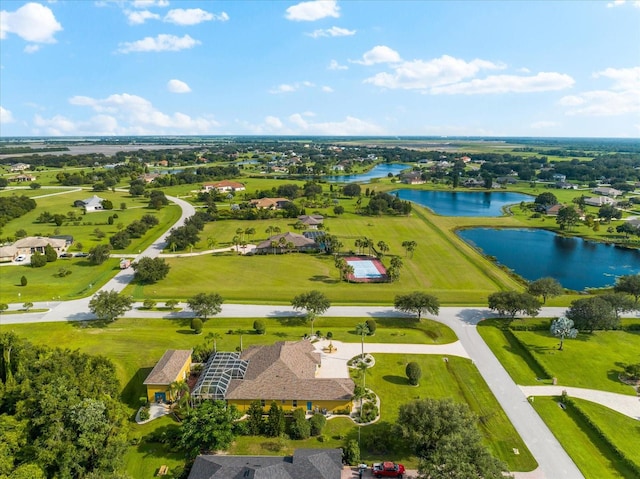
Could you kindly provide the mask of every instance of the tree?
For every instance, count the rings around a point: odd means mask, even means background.
[[[574,322],[570,319],[566,317],[561,317],[551,322],[550,332],[556,337],[560,338],[560,343],[558,349],[562,351],[563,349],[563,343],[565,338],[569,338],[573,339],[577,337],[578,330],[574,328]]]
[[[93,296],[89,303],[89,309],[97,318],[111,322],[113,321],[119,316],[130,310],[133,304],[133,297],[118,294],[114,289],[110,291],[100,291]]]
[[[169,202],[165,195],[163,191],[157,190],[151,192],[149,199],[149,207],[158,210],[162,208],[163,206],[168,205]]]
[[[30,263],[31,267],[36,268],[42,267],[46,265],[47,261],[46,256],[36,251],[31,256]]]
[[[540,310],[541,304],[535,297],[528,293],[520,293],[516,291],[500,291],[489,295],[488,300],[488,308],[494,310],[501,316],[507,316],[513,319],[519,312],[530,316],[537,316]]]
[[[616,318],[620,319],[621,314],[624,313],[636,310],[638,309],[637,303],[636,303],[630,298],[626,295],[619,293],[609,293],[599,296],[604,300],[608,302],[612,307],[616,316]]]
[[[351,438],[344,449],[343,456],[343,463],[350,465],[360,464],[360,448],[357,440]]]
[[[573,227],[580,221],[580,215],[573,206],[564,206],[559,210],[556,218],[556,222],[560,227],[561,230],[567,229],[567,230],[571,231]]]
[[[624,235],[625,239],[629,239],[629,236],[633,234],[635,235],[639,235],[640,233],[640,229],[632,224],[628,222],[624,222],[616,227],[616,232],[621,233]]]
[[[345,208],[344,207],[340,205],[336,205],[335,207],[334,205],[333,211],[336,216],[339,216],[345,213]]]
[[[93,265],[99,265],[105,262],[109,258],[111,250],[111,246],[104,244],[99,244],[89,250],[88,259],[89,263]]]
[[[361,322],[363,323],[358,323],[355,330],[357,335],[361,335],[361,358],[364,359],[364,337],[370,334],[370,330],[366,322]]]
[[[623,213],[612,205],[604,205],[599,208],[598,216],[606,221],[606,223],[610,223],[612,219],[620,219]]]
[[[319,413],[315,413],[310,419],[309,421],[311,429],[311,436],[319,436],[322,432],[322,431],[326,424],[326,418],[323,414]]]
[[[351,183],[346,185],[343,187],[343,192],[346,196],[353,197],[360,196],[361,192],[361,187],[359,184],[355,183]]]
[[[534,201],[535,205],[540,205],[543,207],[552,206],[558,204],[557,197],[553,193],[549,192],[543,192],[536,197]]]
[[[578,330],[592,332],[598,329],[608,330],[617,328],[619,324],[619,320],[616,316],[613,306],[605,300],[597,296],[593,297],[574,300],[566,312],[566,318],[573,320],[575,326]]]
[[[503,479],[502,471],[506,470],[506,466],[492,456],[484,445],[477,427],[477,420],[466,404],[454,402],[450,399],[439,400],[433,399],[420,399],[401,405],[396,425],[397,432],[406,442],[419,458],[419,471],[421,476],[435,479],[456,478],[466,478]]]
[[[187,304],[192,311],[199,317],[201,317],[205,323],[209,316],[215,315],[221,312],[223,300],[219,294],[215,293],[199,293],[187,300]]]
[[[264,428],[264,421],[263,419],[264,411],[259,400],[254,400],[256,401],[252,401],[247,411],[247,428],[250,435],[259,435],[263,432]]]
[[[375,320],[376,319],[370,318],[365,321],[369,329],[369,335],[372,336],[375,334],[377,328],[377,324]]]
[[[406,367],[405,372],[410,384],[416,386],[419,384],[419,380],[422,376],[422,372],[420,367],[418,363],[414,362],[409,362]]]
[[[202,333],[203,321],[199,318],[192,318],[191,320],[190,327],[194,332],[196,334],[200,334]]]
[[[0,313],[1,313],[8,310],[9,306],[7,303],[0,303]]]
[[[268,413],[267,421],[265,425],[265,434],[270,437],[279,437],[284,433],[285,429],[285,422],[284,411],[278,405],[275,401],[271,403]]]
[[[157,301],[147,298],[149,299],[145,299],[143,303],[143,307],[148,310],[150,310],[154,308],[156,306],[157,302]]]
[[[134,279],[142,284],[147,283],[154,283],[165,278],[170,269],[170,265],[162,258],[156,257],[157,258],[144,257],[132,265],[135,272]]]
[[[177,300],[169,300],[165,302],[165,307],[171,309],[169,310],[174,310],[179,303]]]
[[[203,451],[228,449],[235,437],[234,424],[241,416],[235,405],[227,405],[224,401],[215,400],[213,401],[204,401],[196,408],[191,409],[180,426],[180,446],[185,449],[190,457],[194,457]]]
[[[27,311],[29,311],[34,306],[33,302],[25,302],[23,305],[23,309]]]
[[[312,291],[295,296],[291,303],[295,310],[304,310],[307,318],[311,323],[311,335],[313,335],[313,324],[317,316],[321,315],[329,309],[330,305],[329,299],[321,292],[313,289]]]
[[[546,303],[547,298],[558,296],[564,293],[564,289],[560,283],[555,279],[551,277],[545,277],[528,283],[527,292],[534,296],[542,296],[543,300],[543,304]]]
[[[379,250],[379,254],[381,258],[383,257],[385,253],[389,251],[389,247],[387,243],[383,241],[379,241],[377,244],[378,250]]]
[[[618,278],[614,287],[614,291],[616,292],[628,294],[634,297],[637,305],[640,295],[640,275],[626,275]]]
[[[405,295],[397,295],[395,298],[394,305],[395,309],[403,312],[416,314],[419,320],[421,320],[422,315],[426,313],[430,313],[437,316],[439,312],[439,300],[434,296],[419,291],[415,291]]]
[[[311,428],[309,423],[306,419],[306,414],[303,408],[296,408],[293,412],[292,419],[289,430],[290,437],[293,439],[305,439],[309,438],[311,432]]]
[[[57,253],[53,247],[49,244],[48,243],[45,247],[44,253],[47,262],[54,262],[56,261],[58,257]]]
[[[402,246],[405,250],[405,256],[409,255],[409,253],[412,258],[414,250],[417,246],[417,242],[412,240],[402,241]]]
[[[28,281],[25,275],[21,276],[20,282],[21,286],[27,286],[28,282]]]
[[[256,332],[256,333],[261,335],[266,333],[266,326],[264,320],[258,319],[256,320],[255,320],[253,324],[253,328]]]

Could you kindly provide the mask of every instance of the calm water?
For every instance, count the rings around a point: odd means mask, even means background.
[[[460,192],[402,189],[397,191],[401,199],[408,200],[429,208],[437,214],[445,216],[466,216],[470,217],[483,216],[502,216],[502,207],[512,204],[518,204],[523,201],[529,202],[533,201],[535,197],[519,193],[493,191],[489,192]]]
[[[594,288],[612,286],[615,282],[617,276],[640,273],[640,251],[584,240],[580,238],[566,238],[545,230],[473,228],[459,231],[459,236],[469,243],[479,248],[487,255],[494,256],[498,262],[513,270],[517,274],[530,281],[545,277],[552,277],[559,281],[565,288],[580,291],[586,288]]]
[[[391,172],[394,176],[411,167],[407,165],[393,163],[395,164],[381,164],[376,166],[366,173],[337,176],[325,176],[324,179],[329,182],[343,183],[358,182],[367,182],[373,179],[387,177]]]

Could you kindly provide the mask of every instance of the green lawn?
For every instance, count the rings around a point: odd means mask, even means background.
[[[599,437],[581,417],[569,408],[565,410],[561,409],[558,404],[561,398],[536,397],[533,406],[553,432],[556,437],[584,475],[586,479],[605,479],[634,478],[635,474],[622,464],[608,444]],[[625,431],[634,446],[632,451],[637,458],[640,435],[638,431],[637,422],[629,418],[622,420],[616,417],[616,422],[611,423],[610,428],[623,427],[617,431]],[[595,419],[594,409],[589,406],[591,418]],[[581,408],[588,402],[580,401]],[[609,419],[611,414],[609,413],[605,416]],[[617,433],[616,437],[624,435]],[[607,409],[595,406],[598,409]],[[598,414],[604,412],[599,410]],[[628,439],[623,439],[626,443]]]

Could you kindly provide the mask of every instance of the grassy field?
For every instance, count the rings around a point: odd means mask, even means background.
[[[586,479],[615,479],[624,478],[633,479],[636,475],[619,460],[609,445],[599,437],[581,417],[569,408],[564,410],[559,407],[560,398],[536,397],[533,406],[553,432],[556,437],[584,475]],[[634,446],[632,451],[637,457],[638,451],[637,445],[640,438],[636,422],[628,417],[624,420],[617,418],[616,422],[612,423],[609,427],[618,427],[616,437],[625,442],[631,441]],[[597,408],[605,411],[600,411],[596,414],[591,410],[590,415],[593,419],[606,411],[606,416],[613,412],[596,405],[589,406],[586,401],[580,401],[581,407],[585,405],[590,409]],[[626,434],[619,433],[627,430]]]

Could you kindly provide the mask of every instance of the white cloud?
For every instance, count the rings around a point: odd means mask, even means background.
[[[469,62],[446,55],[427,61],[420,60],[406,61],[391,66],[393,72],[381,72],[363,81],[380,87],[392,89],[416,89],[426,91],[431,88],[446,85],[453,84],[474,76],[483,69],[502,69],[503,65],[479,59],[475,59]]]
[[[167,84],[167,88],[169,92],[176,93],[187,93],[192,91],[188,84],[180,80],[176,79],[171,79]]]
[[[328,29],[319,29],[306,34],[314,38],[325,37],[332,37],[351,36],[356,34],[356,30],[350,30],[334,26]]]
[[[281,120],[277,117],[271,116],[267,116],[265,119],[265,123],[267,127],[278,130],[282,128],[283,124]]]
[[[289,20],[296,21],[313,21],[328,17],[338,18],[340,15],[338,6],[336,0],[316,0],[312,1],[302,2],[296,5],[287,8],[285,17]]]
[[[35,116],[34,125],[48,134],[55,135],[94,134],[134,134],[138,135],[147,134],[169,134],[177,131],[203,133],[212,133],[215,127],[220,125],[211,117],[193,117],[180,112],[169,114],[159,111],[147,100],[139,96],[124,93],[115,94],[103,99],[98,99],[85,96],[76,96],[69,99],[71,105],[88,107],[98,113],[86,120],[74,120],[58,115],[48,119],[39,115]]]
[[[193,9],[173,9],[168,12],[162,21],[184,26],[189,25],[193,25],[212,20],[224,21],[228,21],[229,17],[227,13],[223,12],[219,15],[208,12],[199,8]]]
[[[384,45],[378,45],[363,54],[363,60],[354,60],[351,62],[369,66],[380,63],[396,63],[401,61],[401,58],[398,52]]]
[[[56,19],[53,13],[48,7],[35,3],[27,3],[14,12],[0,11],[0,39],[6,38],[8,33],[14,33],[26,41],[36,43],[56,43],[54,36],[57,32],[62,31],[62,26]]]
[[[640,113],[640,67],[618,69],[610,68],[594,73],[595,78],[605,78],[611,80],[612,84],[609,90],[596,90],[583,92],[576,95],[566,96],[560,99],[559,104],[568,108],[567,115],[599,116],[616,116],[634,113]]]
[[[329,93],[333,93],[335,91],[329,86],[324,86],[321,88],[323,92]]]
[[[143,24],[146,20],[153,19],[160,19],[160,14],[153,13],[147,10],[137,11],[131,11],[125,10],[125,14],[130,24],[134,25]]]
[[[119,44],[118,52],[122,53],[139,52],[144,52],[177,51],[185,49],[190,49],[202,42],[194,39],[187,34],[182,37],[166,34],[160,34],[156,37],[149,37],[133,42],[124,42]]]
[[[331,60],[331,61],[328,67],[329,70],[347,70],[348,68],[348,66],[339,64],[336,60]]]
[[[14,119],[11,111],[1,106],[0,107],[0,124],[5,124],[12,123],[15,121]]]
[[[169,0],[132,0],[132,6],[136,8],[162,7],[165,7],[169,5]]]
[[[28,45],[26,45],[23,51],[26,53],[30,53],[28,54],[34,53],[40,50],[40,45],[30,44]]]
[[[291,84],[282,84],[268,91],[272,94],[289,93],[294,92],[299,90],[304,87],[308,88],[315,87],[315,84],[309,81],[301,81],[303,82],[298,82]]]
[[[385,133],[384,129],[377,125],[348,115],[344,120],[333,122],[313,122],[306,120],[302,114],[297,113],[289,116],[288,120],[293,124],[298,134],[331,135],[380,135]]]
[[[621,6],[627,3],[625,0],[614,0],[614,1],[607,3],[607,7],[610,8]],[[637,0],[629,2],[628,3],[637,8],[640,8],[640,0]]]
[[[533,129],[546,129],[555,127],[559,126],[559,123],[554,121],[538,121],[533,123],[529,126]]]
[[[435,87],[431,88],[429,92],[433,94],[484,94],[507,93],[521,93],[550,91],[559,90],[572,87],[575,82],[569,75],[552,72],[541,72],[533,76],[501,75],[488,76],[482,79],[474,79],[470,81]]]

